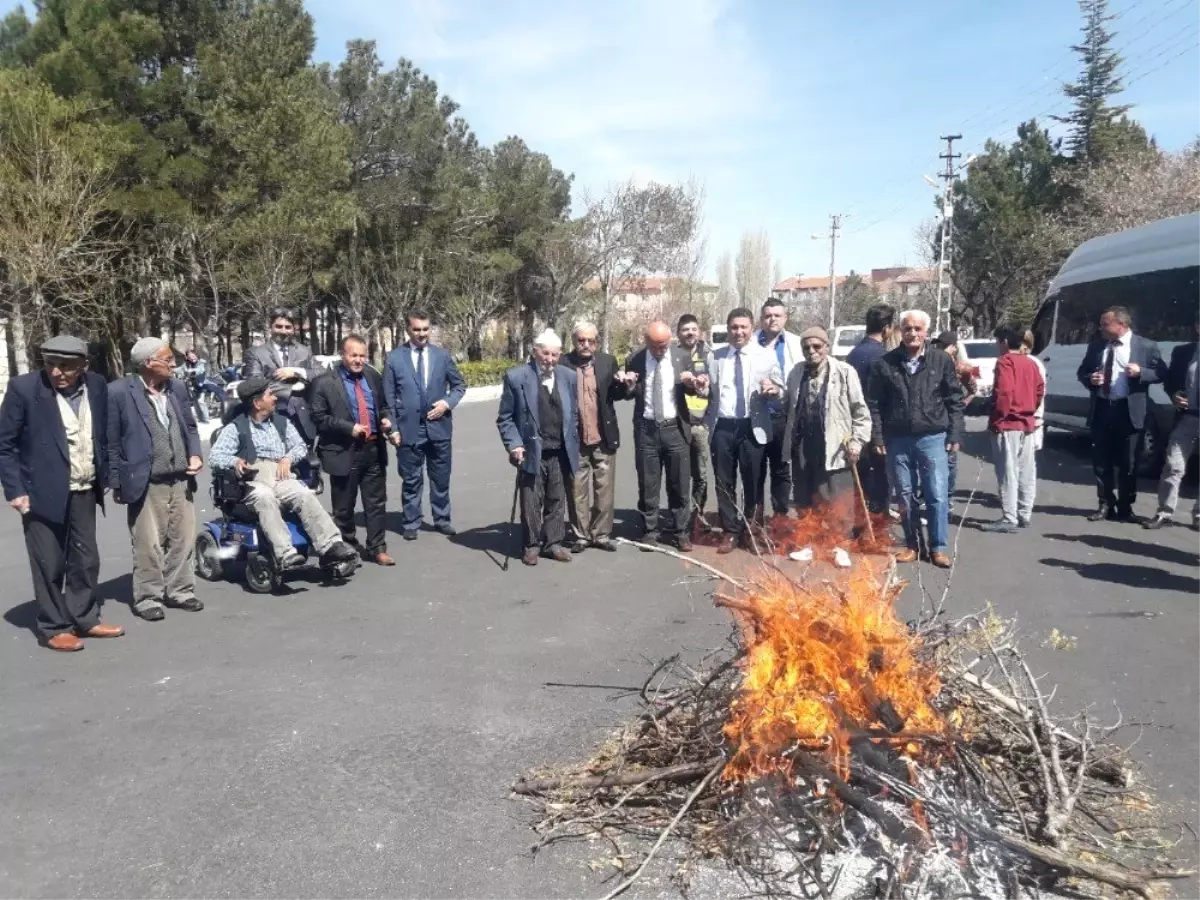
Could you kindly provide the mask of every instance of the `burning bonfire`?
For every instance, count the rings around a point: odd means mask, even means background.
[[[591,839],[605,852],[593,865],[621,878],[608,896],[613,898],[634,883],[671,837],[680,861],[672,876],[685,892],[714,869],[699,859],[724,859],[749,894],[813,898],[1033,897],[1058,885],[1089,895],[1128,892],[1148,897],[1161,892],[1163,881],[1194,874],[1170,868],[1172,847],[1114,738],[1122,722],[1099,726],[1085,712],[1062,724],[1050,716],[1050,699],[1020,653],[1011,625],[986,614],[949,621],[938,604],[926,605],[915,622],[901,622],[894,603],[904,586],[884,557],[866,554],[876,545],[869,529],[854,543],[829,540],[846,520],[840,511],[828,510],[804,520],[775,521],[763,534],[754,576],[741,580],[696,560],[720,585],[713,602],[732,610],[737,626],[728,646],[690,667],[674,656],[651,671],[640,693],[642,712],[580,768],[531,774],[513,786],[539,810],[537,850],[557,841]],[[830,565],[838,550],[856,553],[849,569]],[[814,561],[799,565],[789,555]]]

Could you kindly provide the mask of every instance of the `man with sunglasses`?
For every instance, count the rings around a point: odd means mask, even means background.
[[[617,361],[615,357],[598,349],[598,329],[589,322],[579,322],[572,333],[574,351],[562,357],[561,364],[575,371],[578,400],[580,461],[573,478],[573,489],[568,494],[573,553],[580,553],[589,546],[610,552],[618,548],[611,538],[615,500],[615,456],[621,440],[614,402],[626,398],[623,384],[618,378]]]
[[[107,470],[107,384],[102,376],[88,371],[88,346],[78,338],[60,334],[40,346],[43,369],[10,379],[0,410],[0,478],[8,504],[21,515],[37,608],[37,629],[48,648],[66,652],[84,649],[82,638],[115,638],[125,633],[122,627],[102,623],[95,593],[101,561],[96,540],[96,509],[103,504],[104,474]]]

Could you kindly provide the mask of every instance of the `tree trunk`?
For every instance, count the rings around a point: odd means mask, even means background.
[[[28,342],[22,309],[19,300],[13,306],[9,321],[9,346],[10,372],[17,374],[26,374],[30,369],[30,350]]]

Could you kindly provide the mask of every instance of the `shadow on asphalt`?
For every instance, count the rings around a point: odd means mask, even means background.
[[[449,539],[452,544],[483,553],[498,566],[502,566],[504,558],[519,559],[523,549],[519,523],[502,522],[460,532]]]
[[[1088,508],[1072,507],[1035,502],[1034,512],[1035,516],[1040,515],[1075,517],[1083,517],[1095,512],[1094,508]],[[1000,509],[999,499],[993,494],[976,491],[971,503],[972,510],[979,507],[989,509]],[[970,497],[971,491],[959,488],[955,493],[955,502],[962,508]]]
[[[98,584],[96,591],[96,598],[102,613],[105,602],[115,601],[127,606],[132,607],[132,577],[130,573],[126,573]],[[37,636],[37,608],[35,600],[28,600],[14,606],[4,613],[3,619],[14,627],[28,630]]]
[[[1169,564],[1174,564],[1186,567],[1196,567],[1200,554],[1178,548],[1166,546],[1153,542],[1153,538],[1143,529],[1138,529],[1148,536],[1143,540],[1100,534],[1071,535],[1065,534],[1044,534],[1045,539],[1081,543],[1102,550],[1156,559]]]
[[[1043,558],[1039,562],[1043,565],[1074,571],[1082,577],[1107,583],[1123,585],[1134,588],[1183,592],[1193,596],[1200,592],[1200,578],[1169,573],[1157,568],[1119,563],[1081,563],[1052,558]]]

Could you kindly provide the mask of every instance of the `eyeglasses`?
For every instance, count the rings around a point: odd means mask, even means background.
[[[826,344],[819,342],[810,342],[801,344],[804,351],[815,351],[823,348]]]
[[[595,338],[584,338],[576,338],[576,342],[581,345],[596,345],[599,341]]]

